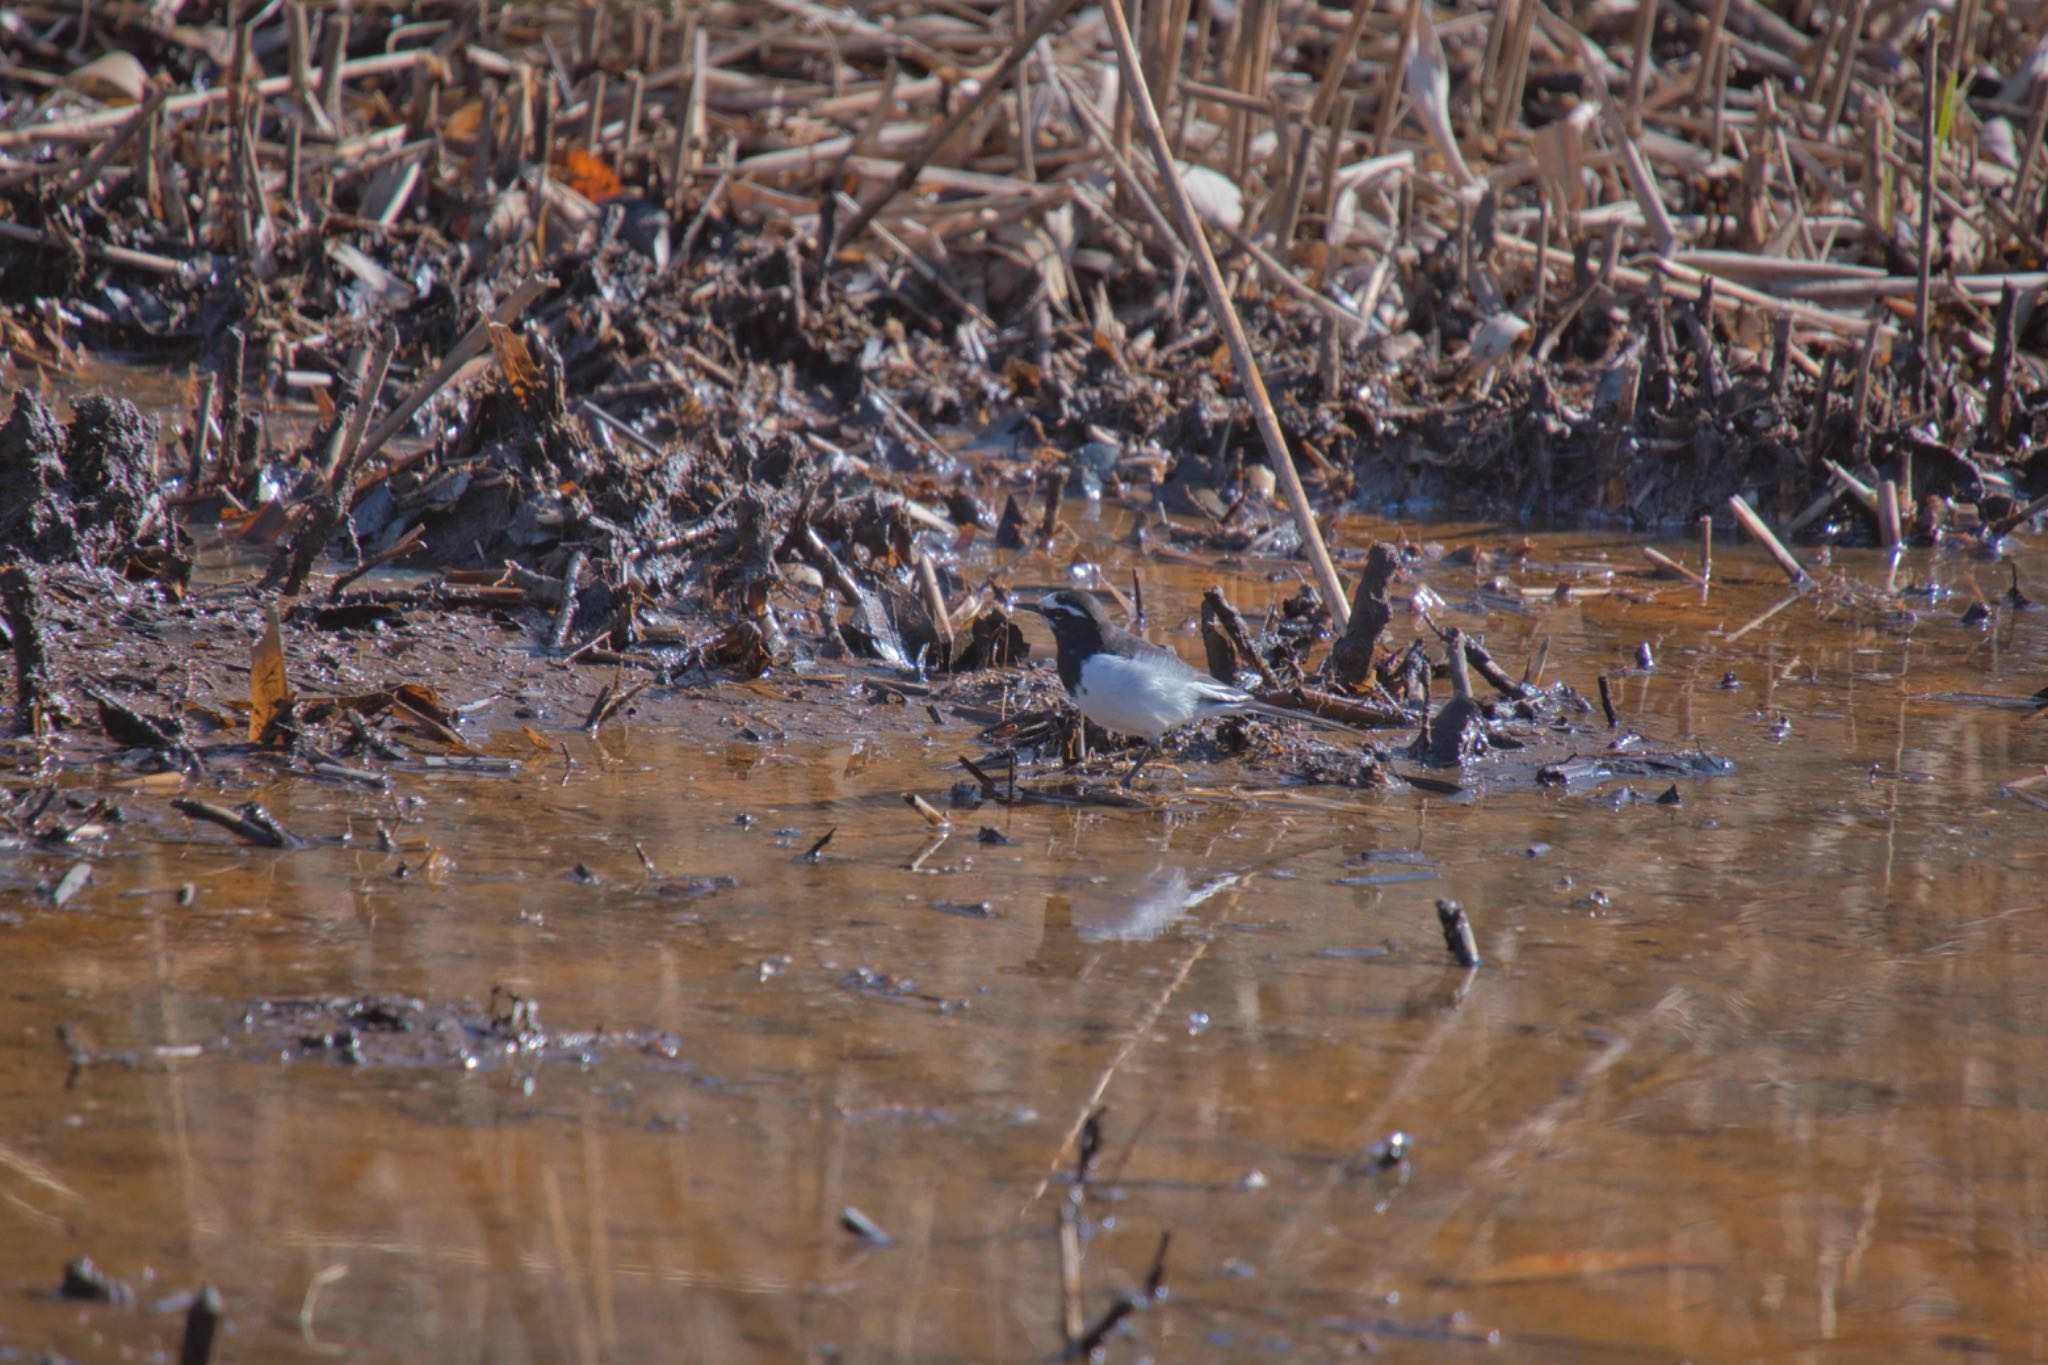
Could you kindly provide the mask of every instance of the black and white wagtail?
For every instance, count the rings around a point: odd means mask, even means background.
[[[1307,713],[1266,705],[1241,689],[1217,681],[1186,663],[1176,652],[1112,624],[1097,599],[1079,591],[1064,589],[1051,592],[1029,607],[1047,618],[1057,642],[1057,673],[1082,716],[1111,732],[1143,739],[1147,745],[1122,783],[1131,786],[1167,732],[1198,719],[1235,714],[1254,714],[1277,720],[1299,720],[1355,734],[1353,728]]]

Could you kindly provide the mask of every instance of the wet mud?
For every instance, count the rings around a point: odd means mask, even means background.
[[[1881,605],[1882,561],[1843,557],[1831,591],[1786,602],[1769,560],[1722,549],[1708,600],[1615,542],[1512,542],[1453,530],[1393,587],[1394,635],[1432,635],[1414,600],[1506,659],[1535,657],[1587,699],[1573,723],[1605,740],[1596,682],[1652,754],[1597,786],[1537,782],[1532,768],[1627,764],[1631,746],[1584,742],[1525,766],[1512,749],[1447,774],[1460,787],[1311,783],[1207,724],[1130,794],[1115,761],[1020,757],[1019,798],[990,799],[964,766],[1001,697],[976,677],[917,681],[870,663],[744,679],[700,674],[642,692],[592,734],[577,727],[614,670],[565,667],[520,632],[481,631],[471,679],[442,700],[481,768],[352,754],[377,786],[200,733],[195,777],[134,745],[112,762],[68,749],[12,872],[5,1186],[27,1230],[7,1254],[12,1342],[67,1351],[176,1345],[199,1282],[222,1290],[232,1346],[287,1360],[331,1350],[424,1358],[657,1358],[678,1329],[709,1355],[880,1359],[1058,1355],[1071,1338],[1119,1355],[1504,1349],[1535,1360],[1801,1349],[1821,1333],[1915,1351],[2024,1342],[2029,1316],[2002,1267],[2031,1236],[2005,1187],[2029,1169],[2023,1012],[2040,738],[2028,704],[2042,625],[2024,608],[1964,624],[1976,561],[1922,554],[1899,575],[1929,585],[1911,622]],[[1150,628],[1194,654],[1208,574],[1147,569]],[[273,849],[170,808],[175,796],[264,810],[303,844]],[[286,622],[290,675],[338,668],[349,633]],[[1283,619],[1292,584],[1223,579],[1248,622]],[[77,1254],[134,1297],[51,1298]],[[1437,901],[1462,907],[1482,966],[1468,971],[1446,950]],[[1058,695],[1043,661],[1013,674],[1012,717]],[[221,690],[243,686],[261,613],[245,609]],[[1975,1223],[1963,1250],[1926,1255],[1927,1219]],[[425,749],[420,722],[370,716],[371,733]],[[1110,555],[1127,522],[1076,523]],[[1679,771],[1702,739],[1731,766]],[[1395,774],[1447,773],[1396,755]]]

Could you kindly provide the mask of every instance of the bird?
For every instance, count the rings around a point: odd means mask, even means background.
[[[1109,731],[1142,739],[1146,746],[1121,784],[1130,788],[1167,733],[1193,721],[1216,716],[1251,714],[1278,720],[1299,720],[1356,734],[1352,727],[1308,713],[1267,705],[1241,689],[1216,680],[1186,663],[1176,651],[1145,639],[1112,623],[1097,598],[1073,589],[1059,589],[1026,606],[1045,617],[1055,636],[1057,669],[1062,683],[1082,716]]]

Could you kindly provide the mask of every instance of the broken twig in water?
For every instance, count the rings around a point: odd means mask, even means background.
[[[1745,530],[1763,544],[1794,585],[1803,588],[1811,584],[1811,577],[1800,562],[1767,526],[1740,494],[1729,497],[1728,505]]]

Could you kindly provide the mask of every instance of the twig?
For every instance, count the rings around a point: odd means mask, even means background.
[[[188,798],[175,798],[171,802],[172,807],[189,818],[215,824],[249,842],[260,846],[279,849],[303,847],[304,843],[267,817],[256,818],[249,806],[241,813],[210,803]],[[260,813],[260,807],[252,809]]]
[[[1012,74],[1050,30],[1071,10],[1078,0],[1050,0],[1030,27],[1014,41],[997,69],[981,78],[981,87],[973,98],[962,103],[950,117],[934,128],[921,145],[906,158],[896,175],[864,205],[839,236],[843,243],[852,243],[886,204],[913,184],[928,162],[954,135],[1008,87]],[[1127,26],[1121,29],[1127,45],[1129,36]]]
[[[1791,551],[1779,540],[1739,493],[1728,498],[1728,504],[1737,519],[1750,534],[1762,543],[1795,586],[1804,588],[1812,582],[1811,577]]]
[[[424,533],[424,527],[415,526],[399,541],[385,550],[367,559],[336,580],[327,593],[328,601],[337,601],[349,586],[365,575],[410,551],[421,543]]]
[[[1643,556],[1661,569],[1678,576],[1702,588],[1706,588],[1706,580],[1698,573],[1653,547],[1646,546],[1642,548]]]
[[[1920,227],[1915,302],[1915,334],[1919,379],[1919,407],[1925,409],[1932,391],[1932,361],[1930,353],[1930,300],[1935,192],[1936,135],[1938,107],[1941,102],[1938,25],[1929,22],[1926,29],[1924,63],[1925,88],[1922,126]]]
[[[131,108],[114,108],[59,122],[0,132],[0,149],[63,141],[94,141],[107,129],[118,127],[132,115]],[[339,80],[400,73],[434,57],[432,50],[424,48],[375,55],[342,64]],[[235,83],[225,81],[218,87],[169,97],[161,108],[170,117],[203,110],[228,100]],[[291,90],[292,77],[286,74],[257,81],[242,88],[258,100]]]
[[[374,429],[365,435],[357,460],[367,460],[404,427],[418,409],[434,397],[464,365],[488,349],[491,323],[509,326],[543,293],[555,286],[553,278],[543,275],[527,279],[484,320],[472,327],[434,372],[415,386]]]

